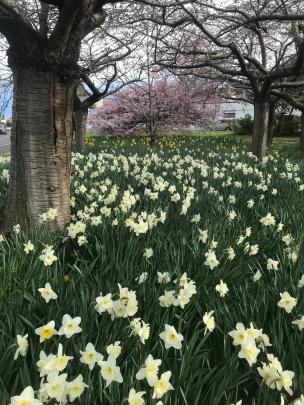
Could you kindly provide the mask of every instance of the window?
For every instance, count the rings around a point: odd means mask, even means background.
[[[235,114],[236,116],[235,112],[224,112],[224,118],[229,118],[231,119],[235,118]]]

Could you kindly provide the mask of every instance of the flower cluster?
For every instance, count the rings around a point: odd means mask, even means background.
[[[159,299],[160,306],[163,307],[179,306],[183,309],[190,301],[192,296],[196,293],[196,287],[195,282],[187,277],[187,273],[184,273],[180,278],[175,280],[176,288],[175,290],[168,290],[170,291],[165,290],[164,295],[160,296]],[[158,277],[160,283],[163,283],[169,275],[159,273]]]

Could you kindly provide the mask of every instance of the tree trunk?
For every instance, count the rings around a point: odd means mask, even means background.
[[[300,155],[301,159],[304,159],[304,110],[302,111],[301,112],[301,121],[300,138]]]
[[[71,159],[72,125],[73,104],[76,86],[76,82],[72,79],[65,81],[54,73],[37,71],[31,68],[18,67],[14,71],[14,87],[13,120],[11,138],[11,158],[9,195],[5,227],[9,231],[16,222],[23,227],[39,224],[39,215],[44,213],[51,207],[57,210],[58,215],[54,221],[50,222],[50,227],[54,230],[62,230],[70,220],[70,181]]]
[[[275,105],[274,103],[270,103],[269,110],[268,130],[267,143],[267,147],[273,146],[272,145],[275,127]]]
[[[88,113],[88,109],[84,108],[80,109],[76,109],[75,112],[75,132],[76,148],[77,152],[82,153],[84,148],[84,141],[86,133],[86,129]]]
[[[254,106],[254,126],[252,144],[252,151],[254,155],[261,159],[266,155],[267,145],[268,126],[269,116],[269,101],[267,97],[259,97],[255,99]]]

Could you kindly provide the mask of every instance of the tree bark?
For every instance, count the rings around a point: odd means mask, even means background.
[[[272,146],[274,133],[275,129],[275,105],[274,103],[270,103],[269,108],[269,114],[268,127],[267,146],[268,147]]]
[[[301,159],[304,159],[304,110],[302,111],[301,112],[301,121],[300,138],[300,155]]]
[[[86,133],[86,129],[88,114],[88,109],[86,108],[75,109],[75,132],[76,148],[77,152],[82,153],[84,148],[84,141]]]
[[[54,231],[62,230],[70,220],[70,182],[73,104],[77,82],[73,79],[64,80],[53,72],[43,72],[27,67],[19,67],[14,70],[14,86],[13,119],[11,138],[11,157],[9,195],[5,227],[9,231],[16,222],[23,227],[39,224],[40,214],[45,213],[50,207],[57,209],[58,215],[54,221],[50,222],[50,226]]]
[[[256,97],[254,104],[254,126],[252,144],[252,151],[254,155],[261,159],[266,156],[267,146],[268,126],[269,118],[269,101],[267,97]]]

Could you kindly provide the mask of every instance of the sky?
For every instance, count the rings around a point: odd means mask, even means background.
[[[11,118],[12,113],[11,108],[11,103],[9,103],[9,105],[5,111],[4,115],[5,115],[6,118]]]

